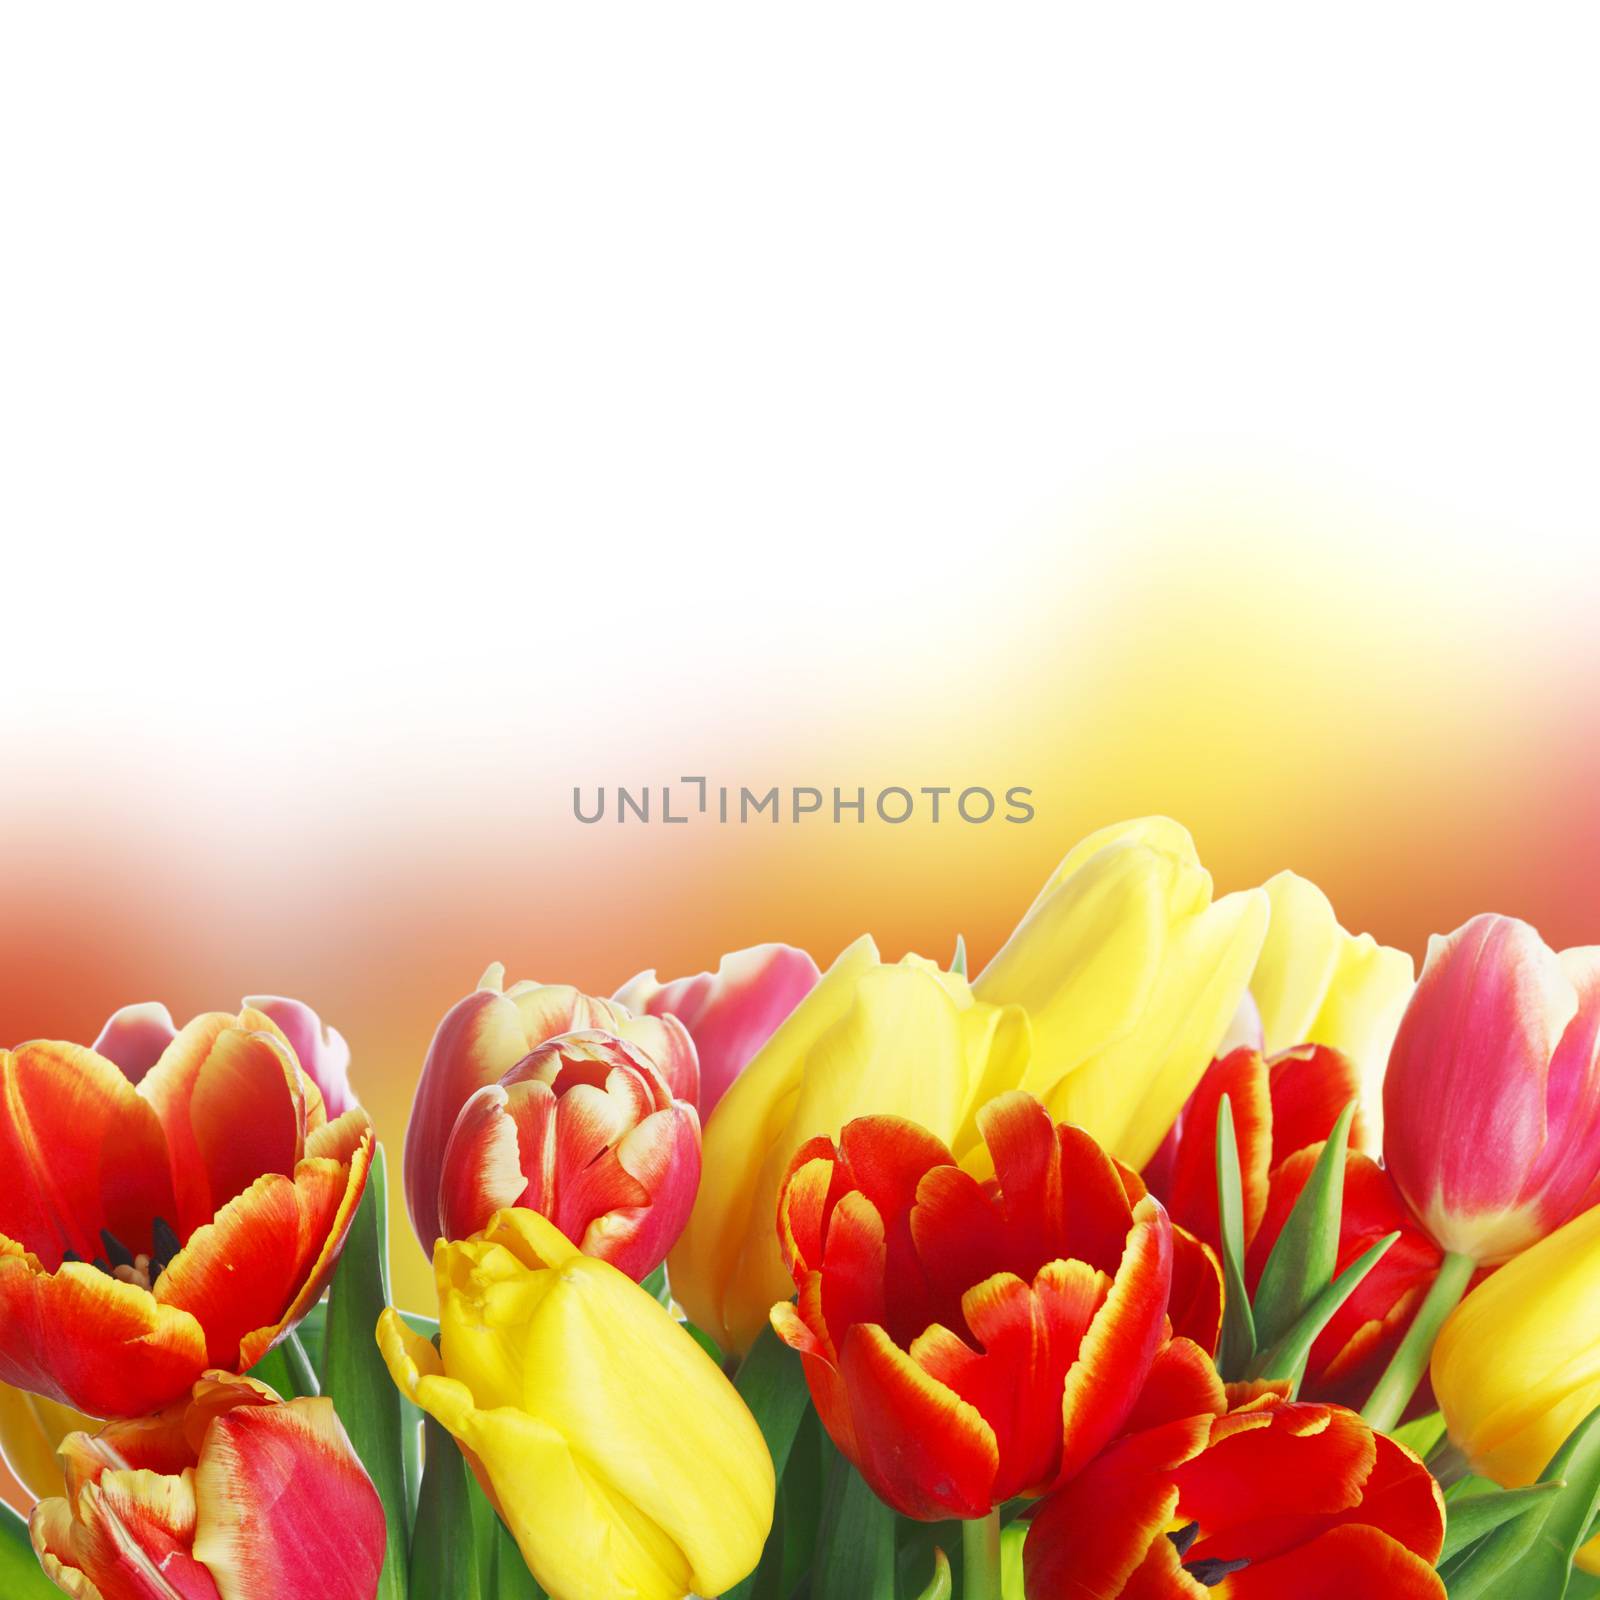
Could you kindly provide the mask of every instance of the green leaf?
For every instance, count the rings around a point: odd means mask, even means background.
[[[949,1561],[941,1547],[934,1550],[935,1571],[931,1580],[918,1596],[918,1600],[951,1600],[952,1592],[952,1579]]]
[[[1252,1305],[1258,1345],[1270,1346],[1285,1336],[1333,1277],[1337,1267],[1349,1133],[1357,1105],[1352,1099],[1338,1119],[1265,1264]]]
[[[376,1326],[390,1296],[386,1229],[387,1195],[385,1155],[381,1145],[375,1151],[365,1192],[353,1219],[331,1287],[324,1340],[323,1385],[382,1501],[387,1527],[385,1560],[375,1600],[406,1600],[410,1509],[402,1431],[402,1403],[376,1342]]]
[[[812,1600],[894,1600],[895,1554],[895,1515],[874,1493],[847,1459],[829,1444],[824,1453],[829,1463],[811,1591]]]
[[[470,1469],[466,1473],[467,1503],[480,1586],[479,1593],[487,1600],[497,1594],[497,1567],[499,1518]]]
[[[477,1600],[484,1594],[467,1485],[468,1470],[452,1437],[431,1416],[425,1420],[425,1464],[411,1544],[409,1570],[410,1590],[421,1600]]]
[[[1334,1315],[1398,1239],[1400,1233],[1394,1232],[1375,1243],[1319,1294],[1291,1329],[1269,1349],[1258,1356],[1252,1370],[1257,1377],[1288,1381],[1292,1384],[1291,1394],[1297,1394],[1312,1345]]]
[[[1425,1460],[1445,1437],[1445,1422],[1441,1411],[1434,1411],[1392,1430],[1390,1436],[1403,1446]]]
[[[32,1548],[26,1520],[8,1505],[0,1501],[0,1592],[9,1600],[60,1600],[60,1592],[44,1575]]]
[[[495,1600],[546,1600],[545,1592],[532,1576],[515,1541],[504,1525],[496,1517]]]
[[[967,953],[963,936],[958,933],[949,971],[953,974],[963,978],[967,978]]]
[[[1447,1505],[1447,1524],[1440,1564],[1447,1561],[1498,1527],[1535,1510],[1548,1510],[1548,1501],[1564,1486],[1556,1483],[1539,1483],[1520,1489],[1470,1493],[1451,1499]]]
[[[1549,1499],[1543,1514],[1527,1514],[1499,1526],[1442,1569],[1453,1600],[1563,1600],[1571,1573],[1572,1561],[1600,1507],[1600,1412],[1597,1408],[1573,1432],[1540,1477],[1540,1483],[1560,1486]]]
[[[641,1287],[662,1305],[670,1308],[672,1297],[665,1264],[659,1266],[642,1282]]]
[[[808,1408],[799,1427],[779,1488],[782,1517],[782,1557],[774,1592],[780,1599],[792,1595],[812,1565],[819,1537],[827,1456],[823,1452],[829,1445],[814,1407]]]
[[[1256,1353],[1256,1331],[1243,1269],[1244,1256],[1242,1179],[1230,1096],[1223,1095],[1219,1103],[1216,1136],[1216,1155],[1220,1228],[1225,1286],[1224,1319],[1217,1364],[1225,1380],[1243,1379]]]
[[[294,1398],[305,1392],[298,1388],[296,1375],[290,1364],[288,1354],[280,1344],[270,1350],[249,1371],[248,1376],[271,1387],[275,1392],[285,1399]]]

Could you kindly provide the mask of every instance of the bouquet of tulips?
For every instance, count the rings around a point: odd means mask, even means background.
[[[716,972],[664,984],[646,972],[608,999],[488,973],[440,1022],[421,1070],[403,1157],[404,1205],[434,1267],[436,1306],[390,1303],[384,1154],[349,1087],[346,1044],[302,1003],[259,997],[178,1028],[160,1005],[119,1011],[92,1045],[35,1041],[0,1053],[0,1441],[37,1504],[0,1525],[0,1595],[98,1600],[683,1600],[1025,1600],[1549,1600],[1593,1594],[1600,1552],[1600,948],[1553,953],[1525,923],[1486,914],[1432,944],[1419,982],[1407,955],[1342,930],[1325,895],[1292,873],[1217,899],[1184,829],[1156,818],[1104,830],[1075,846],[980,976],[913,956],[889,965],[865,937],[820,974],[808,954],[775,944],[726,956]]]

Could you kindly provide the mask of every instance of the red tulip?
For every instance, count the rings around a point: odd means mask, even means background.
[[[294,1051],[299,1066],[320,1092],[327,1116],[334,1119],[358,1104],[349,1084],[350,1048],[339,1031],[323,1024],[314,1009],[297,1000],[273,996],[248,996],[242,1005],[271,1019]],[[155,1001],[122,1007],[109,1018],[91,1048],[118,1066],[134,1084],[140,1082],[179,1033],[166,1006]]]
[[[1173,1232],[1163,1208],[1148,1196],[1131,1203],[1115,1165],[1081,1129],[1053,1123],[1033,1097],[1015,1091],[989,1102],[978,1118],[997,1177],[985,1185],[958,1167],[944,1145],[917,1125],[897,1118],[865,1117],[847,1124],[838,1143],[813,1139],[798,1152],[780,1194],[778,1224],[782,1253],[799,1291],[799,1303],[774,1306],[772,1326],[802,1356],[812,1397],[829,1434],[883,1500],[914,1518],[979,1517],[1014,1495],[1039,1494],[1069,1478],[1126,1428],[1153,1373],[1213,1373],[1204,1353],[1186,1339],[1168,1340],[1167,1312],[1173,1274]]]
[[[693,1040],[677,1017],[635,1017],[621,1004],[588,996],[574,988],[520,982],[505,990],[503,968],[498,963],[489,968],[476,991],[455,1004],[437,1027],[423,1068],[405,1138],[404,1175],[408,1209],[419,1240],[430,1253],[436,1239],[447,1235],[441,1212],[441,1186],[446,1149],[464,1105],[481,1089],[495,1085],[539,1045],[561,1034],[599,1030],[620,1038],[644,1053],[675,1099],[695,1106],[699,1093],[699,1073]]]
[[[702,1119],[709,1118],[717,1102],[781,1023],[820,980],[819,968],[808,953],[783,944],[767,944],[723,955],[716,971],[660,984],[653,970],[641,973],[616,992],[614,999],[634,1012],[659,1017],[673,1014],[687,1027],[697,1050],[701,1077],[699,1108]]]
[[[1395,1041],[1385,1082],[1385,1160],[1401,1191],[1434,1240],[1445,1250],[1485,1266],[1501,1263],[1600,1201],[1600,948],[1571,949],[1558,955],[1525,922],[1485,914],[1431,943],[1426,964]]]
[[[493,1084],[477,1091],[463,1107],[445,1151],[440,1200],[442,1237],[461,1240],[485,1228],[496,1211],[514,1205],[548,1216],[577,1247],[641,1281],[660,1263],[686,1224],[698,1187],[701,1166],[700,1123],[692,1105],[673,1099],[664,1080],[643,1051],[605,1032],[565,1033],[538,1046]]]
[[[1240,1157],[1247,1284],[1254,1293],[1265,1263],[1339,1116],[1357,1093],[1357,1072],[1350,1059],[1327,1047],[1303,1046],[1268,1059],[1252,1048],[1241,1048],[1214,1061],[1145,1177],[1174,1217],[1218,1250],[1216,1124],[1222,1095],[1229,1096]],[[1371,1158],[1353,1149],[1347,1155],[1337,1270],[1341,1271],[1391,1231],[1402,1235],[1334,1316],[1312,1347],[1302,1388],[1306,1397],[1354,1402],[1363,1399],[1401,1341],[1440,1264],[1440,1252],[1418,1228],[1386,1174]]]
[[[1130,1435],[1115,1444],[1039,1508],[1023,1548],[1028,1595],[1069,1595],[1089,1600],[1182,1600],[1209,1595],[1234,1600],[1344,1600],[1444,1600],[1445,1587],[1433,1567],[1443,1545],[1444,1505],[1437,1485],[1415,1456],[1341,1407],[1287,1402],[1278,1394],[1265,1392],[1220,1416],[1198,1414]]]
[[[36,1041],[0,1056],[0,1380],[98,1416],[142,1415],[176,1399],[208,1368],[245,1371],[292,1328],[324,1291],[365,1184],[374,1142],[366,1113],[355,1109],[329,1123],[316,1089],[298,1068],[285,1038],[265,1015],[246,1009],[240,1016],[202,1015],[182,1030],[136,1086],[110,1060],[78,1045]]]
[[[317,1600],[372,1600],[384,1558],[385,1518],[379,1498],[328,1399],[279,1400],[272,1390],[249,1379],[210,1372],[194,1384],[191,1399],[153,1417],[109,1424],[97,1434],[72,1434],[61,1444],[67,1494],[38,1503],[29,1522],[32,1540],[45,1573],[64,1593],[88,1600],[286,1600],[316,1595]]]

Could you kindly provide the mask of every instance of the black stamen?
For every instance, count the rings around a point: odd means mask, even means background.
[[[96,1268],[108,1276],[112,1275],[112,1269],[110,1263],[103,1257],[97,1256],[92,1263]]]
[[[134,1263],[134,1255],[118,1238],[107,1229],[101,1228],[100,1237],[106,1248],[108,1258],[113,1266],[133,1267]]]
[[[70,1263],[83,1264],[83,1258],[74,1250],[68,1249],[64,1251],[62,1259],[63,1264]]]
[[[152,1224],[152,1263],[151,1280],[153,1284],[156,1277],[169,1265],[171,1260],[182,1248],[180,1240],[171,1225],[164,1218],[156,1217]]]
[[[1250,1565],[1248,1557],[1229,1561],[1209,1557],[1186,1565],[1184,1570],[1201,1585],[1207,1587],[1217,1586],[1225,1576],[1244,1569]]]
[[[1166,1535],[1173,1544],[1180,1559],[1185,1556],[1194,1543],[1199,1533],[1199,1525],[1197,1521],[1192,1521],[1184,1527]]]

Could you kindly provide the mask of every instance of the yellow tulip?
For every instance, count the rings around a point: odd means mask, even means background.
[[[397,1386],[450,1432],[468,1455],[537,1580],[555,1600],[671,1600],[720,1594],[756,1568],[772,1520],[775,1489],[773,1465],[755,1420],[716,1364],[656,1300],[610,1264],[579,1252],[553,1223],[531,1210],[498,1211],[483,1231],[461,1242],[439,1241],[433,1254],[440,1313],[440,1348],[412,1333],[391,1308],[379,1320],[378,1342]]]
[[[1121,1160],[1140,1168],[1151,1158],[1211,1060],[1238,1009],[1265,937],[1269,912],[1267,894],[1258,888],[1212,900],[1211,876],[1201,867],[1188,831],[1166,818],[1149,818],[1100,830],[1066,855],[1012,936],[972,987],[980,1002],[1022,1005],[1033,1023],[1032,1054],[1020,1086],[1042,1099],[1057,1120],[1078,1123]]]
[[[80,1431],[96,1432],[103,1424],[72,1409],[23,1390],[0,1384],[0,1456],[20,1483],[36,1499],[45,1499],[65,1493],[65,1477],[55,1451],[68,1434]]]
[[[1534,1483],[1574,1428],[1600,1404],[1600,1209],[1585,1212],[1499,1268],[1468,1295],[1447,1320],[1434,1347],[1431,1370],[1433,1386],[1453,1443],[1464,1453],[1475,1471],[1508,1488]],[[1599,1539],[1586,1547],[1579,1561],[1589,1571],[1600,1571]]]
[[[1259,1011],[1266,1053],[1273,1054],[1308,1042],[1338,1049],[1356,1063],[1362,1089],[1363,1121],[1371,1148],[1381,1145],[1383,1078],[1388,1056],[1415,982],[1415,965],[1409,953],[1379,944],[1369,935],[1351,935],[1339,923],[1328,897],[1312,882],[1286,870],[1264,885],[1272,907],[1267,936],[1249,986]]]
[[[869,936],[848,947],[733,1083],[704,1129],[701,1187],[688,1226],[668,1260],[673,1293],[695,1323],[730,1351],[745,1351],[767,1325],[770,1307],[794,1293],[780,1254],[776,1229],[777,1196],[796,1151],[811,1137],[837,1138],[846,1122],[865,1114],[899,1115],[917,1122],[951,1145],[971,1125],[976,1104],[1018,1083],[1028,1056],[1028,1023],[1020,1009],[977,1003],[965,981],[916,956],[885,966]]]

